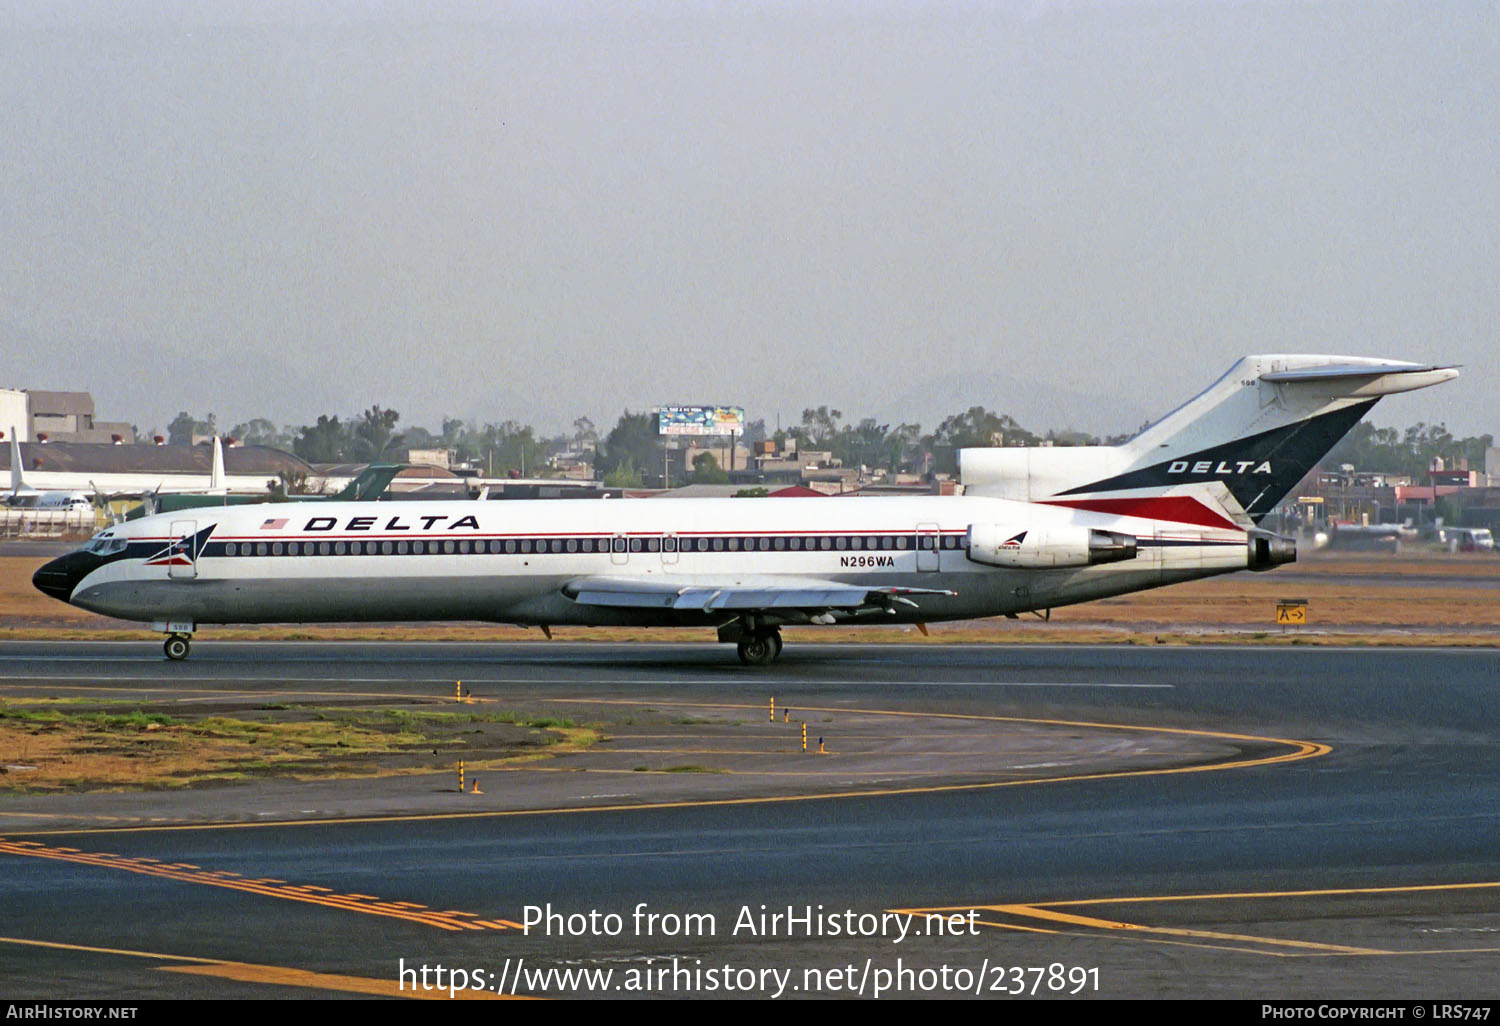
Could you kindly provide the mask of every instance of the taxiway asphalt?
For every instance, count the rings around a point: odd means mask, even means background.
[[[395,993],[403,965],[486,971],[486,992],[555,993],[628,996],[628,974],[683,997],[746,975],[705,977],[705,969],[760,970],[751,994],[770,994],[786,969],[790,994],[838,994],[884,981],[913,992],[997,995],[1016,986],[1010,968],[1097,969],[1083,991],[1111,997],[1493,997],[1500,952],[1500,667],[1492,652],[1380,649],[792,645],[770,671],[748,671],[716,646],[200,643],[188,663],[166,664],[153,643],[0,644],[0,694],[112,695],[125,702],[176,694],[449,692],[455,679],[520,700],[756,705],[773,692],[796,707],[1051,720],[1060,742],[1090,724],[1276,739],[1327,749],[1215,771],[1191,771],[1179,758],[1150,772],[999,787],[969,787],[934,760],[916,775],[932,785],[834,798],[751,801],[764,781],[751,778],[653,802],[648,779],[604,775],[588,812],[499,793],[494,805],[428,819],[408,803],[351,822],[335,781],[315,822],[245,822],[259,785],[211,789],[194,796],[222,826],[150,822],[139,797],[90,796],[58,832],[38,823],[32,799],[0,799],[0,974],[8,998]],[[960,936],[894,936],[890,921],[869,936],[828,936],[834,917],[917,913],[976,913]],[[563,913],[620,915],[617,934],[597,923],[551,936],[517,929],[530,905]],[[770,935],[736,925],[788,908],[818,926]],[[697,933],[642,932],[635,909],[699,919]],[[138,811],[129,822],[81,830],[70,824],[117,801]],[[1245,740],[1237,752],[1205,753],[1204,765],[1270,752],[1275,745]],[[609,972],[586,982],[526,973]]]

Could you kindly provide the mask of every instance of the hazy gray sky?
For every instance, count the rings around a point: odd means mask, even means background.
[[[584,412],[607,428],[623,409],[682,402],[736,403],[773,423],[817,402],[924,424],[971,402],[1007,410],[1033,426],[1123,430],[1178,403],[1247,352],[1330,352],[1466,364],[1465,378],[1430,393],[1386,401],[1377,423],[1445,420],[1457,433],[1500,432],[1500,9],[1486,3],[1100,2],[462,3],[25,3],[2,0],[0,25],[0,386],[93,390],[102,417],[161,427],[180,409],[296,424],[381,403],[428,427],[445,413],[561,429]]]

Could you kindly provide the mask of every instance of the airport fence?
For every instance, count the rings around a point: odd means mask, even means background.
[[[100,520],[96,512],[79,510],[8,509],[0,509],[0,538],[56,538],[92,535],[100,526]]]

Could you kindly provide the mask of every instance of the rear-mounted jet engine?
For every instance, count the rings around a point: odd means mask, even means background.
[[[1137,554],[1137,540],[1134,536],[1117,532],[1068,526],[1022,529],[996,524],[973,524],[968,527],[968,558],[974,562],[991,566],[1019,569],[1040,569],[1081,567],[1133,559]]]

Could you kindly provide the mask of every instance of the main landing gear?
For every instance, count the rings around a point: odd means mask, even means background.
[[[783,644],[779,631],[772,629],[744,637],[737,644],[737,651],[739,658],[744,665],[757,667],[768,665],[781,655]]]
[[[185,660],[190,653],[190,644],[191,636],[184,633],[173,633],[168,635],[164,643],[164,653],[169,660],[176,661]]]

